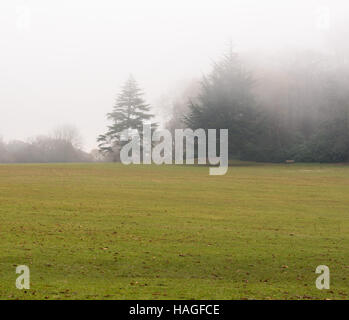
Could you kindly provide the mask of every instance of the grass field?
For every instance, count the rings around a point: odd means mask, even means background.
[[[208,167],[186,166],[126,166],[119,164],[67,164],[29,165],[0,165],[0,299],[349,299],[349,165],[270,165],[238,164],[231,167],[225,176],[208,176]],[[31,287],[28,291],[15,289],[16,266],[25,264],[31,268]],[[330,268],[331,290],[317,290],[315,268],[322,263]]]

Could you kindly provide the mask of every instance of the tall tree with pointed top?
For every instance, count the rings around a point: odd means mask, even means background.
[[[229,153],[231,157],[244,158],[253,144],[258,128],[257,121],[258,117],[253,92],[252,94],[253,80],[249,72],[247,72],[239,60],[236,54],[230,49],[221,60],[214,64],[212,72],[202,80],[200,92],[195,102],[191,102],[189,106],[189,111],[184,120],[188,127],[195,129],[199,128],[210,129],[229,129]]]
[[[150,105],[146,103],[144,99],[143,100],[144,92],[139,87],[134,78],[131,75],[122,88],[112,112],[107,114],[108,119],[112,121],[112,125],[108,126],[108,131],[104,134],[99,136],[97,140],[99,143],[99,148],[100,152],[114,155],[117,155],[122,145],[128,142],[122,142],[120,138],[121,134],[124,130],[136,130],[141,138],[142,136],[143,122],[150,122],[154,115],[150,113]],[[155,130],[157,124],[152,124],[152,129]],[[113,157],[114,161],[115,157]]]

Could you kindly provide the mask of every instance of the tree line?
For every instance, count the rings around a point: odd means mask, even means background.
[[[212,70],[200,80],[189,84],[180,97],[173,102],[172,110],[166,110],[172,117],[163,126],[171,131],[182,128],[201,129],[229,129],[229,158],[242,160],[266,162],[283,162],[289,160],[300,162],[349,162],[349,65],[343,56],[324,54],[316,52],[290,53],[282,59],[258,63],[245,57],[239,57],[231,48],[217,61],[213,63]],[[149,104],[145,101],[143,92],[134,78],[130,77],[125,83],[117,97],[115,105],[107,117],[110,123],[105,133],[98,136],[98,150],[94,150],[89,153],[82,151],[77,130],[71,127],[58,128],[52,135],[40,136],[25,142],[21,141],[11,141],[7,143],[0,139],[0,162],[75,162],[98,161],[119,161],[120,148],[127,142],[121,140],[121,132],[126,129],[138,133],[142,139],[142,126],[144,122],[152,122],[152,131],[158,128]]]
[[[60,162],[86,162],[95,160],[93,154],[89,154],[81,150],[81,138],[77,129],[72,126],[66,125],[55,129],[52,134],[38,136],[25,142],[20,140],[14,140],[6,143],[0,137],[0,163],[37,163]]]
[[[266,162],[283,162],[291,159],[300,162],[347,162],[349,158],[349,74],[347,64],[322,54],[312,52],[307,54],[295,55],[276,66],[268,65],[256,72],[248,68],[248,63],[243,63],[239,56],[231,49],[218,61],[213,63],[212,71],[203,77],[201,81],[187,90],[186,98],[174,104],[172,118],[165,126],[172,131],[178,128],[229,129],[229,155],[230,159]],[[141,123],[153,119],[149,105],[142,99],[143,94],[132,76],[125,84],[117,99],[115,107],[108,117],[111,122],[107,132],[98,138],[100,152],[118,161],[118,154],[122,145],[120,141],[120,132],[125,129],[137,130],[141,135]]]

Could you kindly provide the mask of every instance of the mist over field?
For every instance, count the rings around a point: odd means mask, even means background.
[[[343,72],[348,66],[348,4],[344,1],[218,1],[162,1],[158,0],[142,1],[60,1],[53,4],[43,0],[17,1],[3,0],[0,5],[0,40],[1,44],[0,61],[0,134],[6,142],[13,140],[26,141],[40,135],[49,135],[56,127],[68,125],[76,127],[82,138],[82,149],[88,152],[97,147],[96,137],[103,132],[108,124],[106,115],[111,109],[123,84],[131,73],[145,92],[145,99],[151,106],[161,127],[173,118],[173,107],[176,103],[187,104],[187,97],[196,96],[198,83],[212,68],[213,62],[219,60],[230,44],[256,80],[255,87],[257,98],[269,105],[284,98],[285,86],[280,86],[280,78],[296,77],[297,72],[303,73],[305,68],[312,70],[312,61],[322,57],[331,68],[339,68]],[[317,95],[313,93],[311,104],[316,104]],[[347,86],[346,76],[340,81]]]
[[[130,317],[178,318],[184,315],[211,316],[212,306],[222,308],[219,319],[227,318],[228,306],[236,314],[236,304],[228,304],[234,300],[347,300],[349,296],[349,21],[349,1],[309,0],[98,0],[0,0],[0,300],[134,300],[123,304],[111,304],[112,312]],[[171,310],[192,305],[186,314]],[[170,304],[163,306],[164,300],[188,300]],[[245,314],[262,306],[255,308],[242,307]],[[77,312],[89,311],[87,304]],[[325,308],[310,306],[322,313]],[[28,313],[27,307],[16,309]]]

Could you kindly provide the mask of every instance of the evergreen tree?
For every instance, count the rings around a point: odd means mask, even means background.
[[[122,142],[120,138],[121,134],[124,130],[129,130],[131,134],[136,131],[142,139],[143,122],[149,122],[155,116],[150,113],[150,107],[143,98],[144,93],[139,87],[134,78],[131,75],[122,88],[121,92],[118,96],[112,112],[107,114],[108,119],[112,121],[112,125],[108,126],[108,131],[104,134],[99,136],[97,140],[99,143],[99,152],[112,154],[115,161],[121,146],[128,142]],[[152,124],[152,130],[155,130],[157,124]]]
[[[256,110],[254,98],[252,91],[253,81],[249,73],[245,70],[231,49],[223,58],[220,62],[214,64],[213,70],[208,77],[204,77],[201,87],[201,92],[198,97],[198,103],[191,103],[189,112],[185,118],[185,122],[192,129],[202,128],[207,129],[229,129],[229,152],[230,156],[241,158],[245,158],[249,156],[251,150],[258,130],[257,124],[259,117]]]

